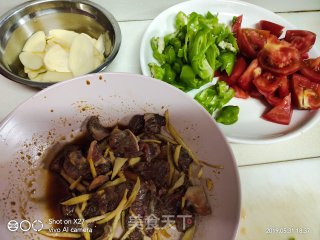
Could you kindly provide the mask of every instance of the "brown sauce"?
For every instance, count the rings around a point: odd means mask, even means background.
[[[46,206],[49,214],[49,218],[57,220],[63,219],[61,212],[61,207],[60,203],[70,198],[71,194],[69,190],[69,183],[59,174],[53,171],[49,169],[46,182],[47,182],[46,187],[46,192],[45,196]],[[66,147],[75,145],[80,147],[83,149],[88,149],[90,143],[89,139],[87,135],[83,134],[65,145],[57,152],[53,149],[47,153],[44,162],[49,163],[49,167],[51,162],[56,159],[60,159],[64,155],[64,151]],[[51,226],[54,227],[64,227],[60,225],[61,226]]]

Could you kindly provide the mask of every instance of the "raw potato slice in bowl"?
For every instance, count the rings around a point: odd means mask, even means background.
[[[70,72],[70,70],[68,66],[69,54],[68,52],[59,45],[57,44],[56,44],[49,48],[44,57],[44,63],[46,67],[49,71],[66,72]]]
[[[62,46],[66,48],[70,48],[73,41],[79,34],[73,31],[70,31],[62,29],[54,29],[49,31],[48,40],[57,43]]]
[[[94,47],[92,43],[89,38],[85,35],[81,34],[76,37],[72,43],[70,50],[69,63],[69,67],[74,76],[79,76],[86,73],[90,72],[94,67]]]
[[[23,48],[23,51],[28,52],[43,52],[45,48],[46,44],[46,37],[44,32],[42,31],[38,31],[29,38],[25,44]]]
[[[32,70],[36,70],[43,66],[43,62],[42,57],[34,53],[30,52],[22,52],[19,56],[19,58],[21,62],[25,67],[30,69]]]

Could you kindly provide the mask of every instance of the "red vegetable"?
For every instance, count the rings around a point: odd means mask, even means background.
[[[260,50],[263,48],[270,34],[270,32],[269,31],[254,29],[247,28],[243,28],[238,30],[237,40],[239,48],[242,54],[250,58],[255,58]]]
[[[269,72],[266,72],[262,74],[254,79],[253,82],[257,89],[262,95],[266,96],[272,94],[278,89],[280,80],[279,79],[279,78]]]
[[[235,84],[236,80],[241,76],[246,69],[247,65],[247,64],[244,58],[243,57],[239,57],[236,61],[235,65],[232,72],[227,81],[227,83],[231,85],[234,84]]]
[[[274,74],[289,75],[297,71],[301,68],[301,59],[299,51],[286,42],[278,40],[274,38],[269,38],[263,49],[259,52],[258,56],[258,60],[260,65],[263,69],[267,70]]]
[[[295,105],[300,109],[319,109],[320,107],[320,84],[312,82],[307,78],[299,74],[293,74],[292,78],[293,86],[293,94]]]
[[[238,80],[237,83],[243,90],[248,91],[249,91],[252,85],[252,80],[256,77],[261,74],[261,70],[258,64],[258,60],[256,59],[254,59],[249,65],[248,67],[241,76]]]
[[[235,84],[236,85],[232,85],[230,86],[234,89],[235,93],[235,97],[238,98],[247,99],[249,96],[247,92],[242,89],[237,85]]]
[[[284,28],[284,27],[278,24],[265,20],[261,20],[259,23],[262,30],[266,30],[271,31],[269,32],[279,38],[281,36],[282,32],[282,31]]]
[[[284,98],[283,99],[280,104],[279,104],[274,107],[269,111],[266,113],[261,117],[269,121],[281,124],[288,125],[290,122],[292,114],[291,95],[290,93],[289,95]]]
[[[284,40],[290,43],[296,48],[298,49],[301,54],[306,53],[311,49],[315,42],[316,38],[316,34],[310,31],[300,30],[287,30],[285,36]]]
[[[312,81],[319,83],[320,83],[320,57],[318,57],[314,59],[310,59],[304,60],[302,69],[300,70],[302,74]]]

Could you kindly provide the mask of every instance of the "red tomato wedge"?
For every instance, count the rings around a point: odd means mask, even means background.
[[[271,31],[269,32],[279,38],[281,35],[284,28],[284,27],[278,24],[265,20],[261,20],[259,23],[260,27],[262,30],[266,30]]]
[[[286,96],[290,93],[289,85],[289,81],[287,76],[279,76],[280,79],[279,82],[278,94],[280,98],[284,98]]]
[[[297,71],[301,68],[301,57],[299,51],[294,47],[292,47],[288,42],[278,40],[274,38],[269,38],[263,49],[259,52],[258,57],[259,65],[264,69],[269,71],[274,74],[281,75],[289,75]]]
[[[297,108],[302,109],[319,109],[320,107],[320,84],[311,81],[307,78],[299,74],[293,74],[292,78],[293,88],[293,96],[294,102]]]
[[[312,81],[319,83],[320,83],[320,57],[318,57],[314,59],[308,59],[303,61],[303,66],[301,70],[300,71],[302,74]]]
[[[290,93],[289,95],[284,98],[283,99],[280,104],[274,107],[269,111],[261,116],[263,118],[269,121],[281,124],[288,125],[290,122],[292,114],[291,95]]]
[[[238,32],[237,39],[238,45],[240,50],[242,54],[250,58],[255,58],[260,50],[263,48],[270,34],[270,32],[268,31],[255,29],[245,28],[241,28]]]
[[[236,80],[241,76],[246,69],[247,68],[247,64],[244,58],[243,57],[239,57],[236,61],[235,65],[232,72],[227,81],[228,84],[235,84]]]
[[[272,94],[278,89],[280,80],[279,79],[279,78],[269,72],[266,72],[262,74],[254,79],[253,82],[257,89],[262,95],[266,96]]]
[[[249,91],[252,85],[252,83],[253,79],[261,74],[261,68],[259,67],[258,60],[256,59],[254,59],[249,65],[246,70],[245,70],[241,76],[237,81],[237,83],[243,90],[248,91]]]
[[[310,31],[300,30],[287,30],[285,36],[284,40],[290,43],[296,48],[298,49],[301,54],[306,53],[311,49],[314,44],[316,40],[316,34]]]
[[[247,99],[249,97],[248,93],[235,84],[236,85],[231,85],[231,88],[233,88],[235,92],[235,97],[238,98]]]
[[[272,106],[274,107],[280,105],[283,99],[283,98],[278,97],[273,93],[274,94],[267,95],[265,96],[265,100]]]
[[[232,31],[235,35],[237,37],[238,32],[241,27],[243,15],[241,15],[237,17],[236,18],[233,22],[232,25]]]

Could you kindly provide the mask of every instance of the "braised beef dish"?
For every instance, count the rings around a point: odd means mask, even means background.
[[[167,111],[164,116],[152,113],[133,116],[127,126],[104,127],[97,116],[90,117],[86,124],[86,132],[85,136],[66,145],[54,158],[50,165],[50,171],[60,182],[58,188],[63,188],[63,199],[54,203],[63,221],[59,231],[54,233],[44,229],[41,233],[48,236],[81,239],[128,239],[132,240],[151,239],[163,239],[170,236],[169,229],[176,228],[181,234],[181,239],[192,239],[195,228],[196,216],[211,214],[211,208],[207,200],[204,188],[201,183],[202,173],[202,165],[170,123]],[[56,192],[55,186],[50,185],[51,190]]]

